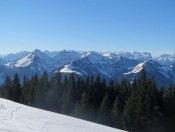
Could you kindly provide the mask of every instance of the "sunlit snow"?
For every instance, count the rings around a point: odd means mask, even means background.
[[[120,130],[101,125],[82,120],[75,118],[51,112],[30,107],[9,101],[4,99],[0,99],[0,132],[122,132],[122,130]]]
[[[145,61],[139,64],[135,67],[133,69],[131,72],[125,73],[123,74],[125,75],[133,73],[138,73],[143,69],[144,65],[147,61]]]
[[[15,65],[15,67],[25,67],[31,64],[33,60],[33,58],[36,56],[34,54],[30,53],[28,55],[18,61],[17,62]]]

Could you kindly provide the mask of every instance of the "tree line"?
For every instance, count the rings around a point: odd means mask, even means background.
[[[39,108],[63,114],[72,116],[83,119],[102,124],[113,127],[130,131],[147,131],[162,132],[166,131],[170,132],[175,130],[175,87],[171,85],[167,88],[157,89],[154,75],[151,79],[147,79],[145,69],[141,73],[140,78],[136,79],[130,82],[126,79],[122,80],[119,84],[117,81],[112,80],[107,83],[102,78],[101,80],[100,75],[96,76],[97,77],[89,76],[85,79],[80,77],[78,77],[73,74],[63,77],[59,72],[54,75],[54,77],[49,78],[48,73],[44,72],[42,76],[38,78],[37,74],[30,79],[24,78],[21,84],[17,73],[12,80],[8,75],[6,78],[0,89],[0,97],[8,99],[17,102],[30,106]]]

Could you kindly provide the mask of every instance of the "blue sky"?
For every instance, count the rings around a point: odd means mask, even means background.
[[[43,50],[60,50],[64,49],[71,50],[77,50],[116,51],[146,51],[156,55],[163,53],[175,53],[175,0],[0,0],[0,54],[3,54],[13,52],[17,52],[23,50],[27,50],[31,51],[37,48]]]

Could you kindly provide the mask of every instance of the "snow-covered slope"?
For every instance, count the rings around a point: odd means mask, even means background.
[[[30,107],[16,103],[3,99],[0,98],[0,132],[122,132],[122,130],[120,130],[101,125],[90,122],[59,114],[58,114],[51,112]]]
[[[50,71],[50,68],[53,68],[49,65],[53,65],[49,63],[51,63],[51,57],[48,56],[48,55],[37,49],[35,51],[31,52],[27,55],[17,61],[14,65],[14,67],[29,67],[33,69],[35,68],[32,66],[38,64],[39,68],[38,66],[38,69],[42,69],[40,68],[43,67],[43,69]]]
[[[45,70],[49,72],[53,70],[54,68],[53,63],[51,57],[50,57],[46,54],[42,52],[40,50],[36,50],[30,53],[26,56],[22,58],[15,63],[13,67],[15,69],[23,69],[27,75],[29,73],[33,73],[36,74],[34,73],[42,74]]]
[[[35,56],[35,54],[29,53],[28,55],[17,61],[15,65],[13,66],[18,67],[26,67],[30,65],[32,63]]]
[[[148,78],[152,77],[154,74],[158,87],[165,86],[167,87],[168,86],[172,83],[173,84],[175,84],[175,71],[174,71],[172,66],[170,66],[162,65],[156,62],[151,60],[146,60],[148,61],[145,61],[141,63],[136,66],[129,72],[123,74],[124,77],[127,78],[134,79],[135,77],[139,77],[140,74],[143,68],[146,70]]]
[[[132,71],[128,72],[129,73],[124,73],[124,75],[131,74],[133,73],[134,74],[141,72],[141,70],[144,70],[142,69],[146,66],[143,66],[149,61],[146,61],[142,62],[133,68]]]

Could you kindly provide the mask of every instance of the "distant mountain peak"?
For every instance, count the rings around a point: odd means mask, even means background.
[[[115,61],[119,61],[121,57],[121,56],[118,55],[114,53],[110,52],[105,52],[107,53],[103,53],[103,56],[113,60]]]
[[[82,54],[82,58],[85,58],[93,62],[97,62],[105,60],[109,60],[109,59],[105,57],[101,54],[95,51],[92,51],[88,52],[83,55]]]
[[[42,51],[38,49],[36,49],[32,52],[39,53],[43,52]]]
[[[166,65],[170,65],[174,63],[175,63],[175,54],[163,54],[155,58],[156,61],[162,64]]]
[[[150,60],[153,59],[153,58],[150,53],[146,52],[141,52],[143,53],[134,51],[129,52],[121,51],[116,51],[115,54],[116,54],[123,57],[130,59],[146,60]]]
[[[39,56],[44,55],[42,54],[48,55],[46,54],[40,50],[39,49],[35,49],[32,53]]]

